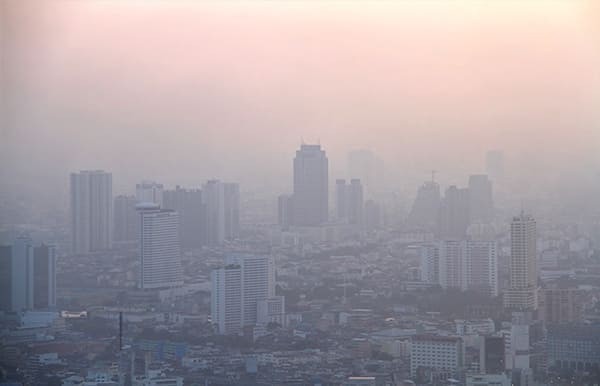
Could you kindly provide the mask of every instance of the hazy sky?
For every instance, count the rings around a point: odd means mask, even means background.
[[[264,184],[285,188],[291,184],[291,159],[302,138],[309,143],[319,140],[330,156],[332,179],[345,172],[345,153],[352,148],[372,148],[384,158],[391,181],[408,174],[425,179],[427,170],[435,168],[450,181],[468,173],[482,171],[485,150],[500,147],[519,170],[540,171],[584,161],[586,168],[600,164],[600,1],[467,1],[325,2],[55,1],[0,0],[0,10],[3,99],[0,166],[5,187],[23,188],[42,183],[49,191],[65,191],[69,171],[99,167],[114,172],[115,193],[125,192],[136,179],[149,178],[172,184],[198,185],[208,177],[237,179],[247,186]]]

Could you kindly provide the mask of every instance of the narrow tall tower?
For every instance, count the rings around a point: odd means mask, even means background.
[[[112,174],[99,170],[82,172],[70,174],[71,220],[72,248],[74,253],[82,254],[111,248],[112,244],[113,207],[112,188]]]
[[[514,217],[511,223],[511,249],[510,272],[510,287],[505,294],[505,307],[520,310],[535,310],[537,307],[537,277],[536,254],[536,223],[533,217],[522,212],[519,216]]]
[[[302,144],[300,149],[296,153],[293,164],[294,170],[293,193],[293,207],[294,205],[293,217],[294,225],[303,226],[313,226],[325,223],[328,219],[328,159],[324,150],[322,150],[320,145],[310,145]]]

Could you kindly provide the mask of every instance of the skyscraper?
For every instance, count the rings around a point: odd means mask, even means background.
[[[489,240],[474,240],[468,239],[465,244],[465,274],[468,288],[480,291],[490,296],[498,296],[497,252],[497,242]]]
[[[208,245],[220,245],[226,240],[230,240],[239,236],[240,224],[239,225],[240,209],[240,204],[239,185],[235,183],[226,183],[216,180],[209,180],[203,187],[203,201],[205,205],[206,214],[205,218],[206,239]]]
[[[364,204],[363,199],[363,188],[360,179],[352,179],[348,185],[344,179],[338,179],[336,182],[336,218],[350,224],[361,225],[363,221],[363,208]]]
[[[361,180],[364,190],[364,196],[368,199],[373,199],[377,193],[381,193],[384,182],[384,168],[383,161],[379,158],[372,151],[365,149],[357,149],[349,152],[347,159],[347,175],[351,178],[356,178]]]
[[[493,219],[493,201],[492,182],[489,180],[487,175],[471,175],[469,179],[469,199],[470,205],[469,209],[470,221],[472,223],[490,223]]]
[[[291,195],[280,195],[278,198],[278,223],[282,229],[288,229],[293,222],[292,214],[293,212],[293,203]]]
[[[183,276],[178,228],[179,224],[178,213],[172,210],[160,209],[158,205],[150,203],[151,204],[139,204],[137,208],[140,218],[140,226],[138,239],[140,262],[140,268],[139,287],[143,289],[166,288],[183,285]]]
[[[35,246],[28,237],[18,237],[11,246],[0,246],[0,310],[7,311],[39,310],[53,308],[56,304],[56,260],[54,247],[45,245]]]
[[[310,145],[302,144],[300,149],[296,153],[294,160],[293,203],[294,207],[293,216],[294,225],[303,226],[313,226],[325,223],[328,219],[328,159],[324,150],[322,150],[320,145]]]
[[[243,327],[256,325],[258,312],[259,302],[274,297],[274,266],[273,259],[269,256],[259,256],[243,254],[237,254],[227,258],[224,267],[212,271],[211,276],[212,287],[211,298],[211,313],[213,322],[217,325],[220,334],[235,334],[241,332]]]
[[[445,289],[450,288],[465,290],[467,289],[468,284],[466,276],[465,247],[463,241],[455,240],[444,240],[440,242],[439,253],[439,278],[441,287]]]
[[[413,227],[423,228],[431,231],[435,230],[438,219],[438,213],[440,205],[440,185],[433,181],[427,181],[419,188],[408,218],[408,224]]]
[[[445,195],[440,205],[438,215],[438,234],[440,238],[460,239],[464,238],[467,229],[469,225],[469,199],[470,195],[468,189],[460,189],[453,185],[446,190]]]
[[[138,218],[136,211],[136,198],[133,196],[120,195],[115,197],[114,202],[114,224],[113,228],[114,232],[113,240],[115,244],[131,243],[136,241],[136,233]]]
[[[510,272],[510,287],[505,293],[504,297],[505,307],[520,310],[533,310],[537,308],[537,293],[536,238],[536,223],[533,217],[522,212],[519,216],[514,217],[511,223],[511,249]]]
[[[165,190],[163,193],[163,205],[164,209],[170,209],[174,210],[178,213],[180,222],[179,227],[181,246],[185,248],[200,248],[205,242],[205,226],[206,222],[205,215],[205,206],[201,189],[185,189],[177,186],[175,190]]]
[[[111,248],[112,244],[113,207],[112,190],[112,174],[99,170],[94,171],[82,171],[78,173],[71,173],[70,177],[72,249],[74,253],[81,254]]]
[[[153,181],[149,181],[145,180],[140,183],[136,184],[136,198],[138,204],[153,203],[163,207],[163,185]]]

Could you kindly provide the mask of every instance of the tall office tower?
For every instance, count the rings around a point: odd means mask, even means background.
[[[465,273],[468,289],[477,290],[492,296],[498,296],[498,276],[497,253],[498,249],[496,241],[478,240],[467,240],[465,243]]]
[[[336,220],[346,220],[348,215],[347,212],[348,208],[347,185],[345,179],[336,179]]]
[[[384,178],[384,170],[383,161],[375,155],[372,151],[363,149],[349,151],[347,159],[347,175],[352,178],[357,178],[361,180],[364,188],[364,196],[368,199],[372,199],[383,190]]]
[[[432,243],[420,246],[420,255],[421,261],[420,265],[421,273],[421,281],[432,284],[439,284],[440,280],[440,275],[439,268],[440,262],[440,249],[438,243]]]
[[[492,180],[492,181],[497,182],[503,179],[504,175],[504,156],[502,151],[498,150],[491,150],[486,153],[486,172]]]
[[[239,188],[238,184],[232,183],[224,183],[217,180],[209,180],[203,187],[203,198],[205,206],[206,216],[206,241],[208,245],[220,245],[226,240],[230,240],[239,236],[239,215],[240,201]]]
[[[163,192],[164,188],[163,185],[153,181],[144,180],[140,183],[136,184],[136,199],[138,204],[154,203],[163,208]]]
[[[467,229],[469,225],[469,199],[470,195],[468,189],[460,189],[455,186],[450,186],[446,191],[443,199],[440,205],[438,215],[438,234],[440,238],[460,239],[464,238]]]
[[[174,210],[179,214],[179,230],[181,246],[185,248],[198,248],[202,246],[205,234],[205,206],[201,189],[184,189],[177,185],[175,190],[165,190],[163,193],[163,208]]]
[[[291,195],[280,195],[278,198],[278,223],[283,230],[288,229],[293,222],[292,214],[293,212],[293,204]]]
[[[337,219],[356,225],[362,224],[363,220],[363,188],[360,179],[352,179],[348,185],[344,179],[338,179],[336,182],[336,215]]]
[[[442,288],[446,289],[450,288],[454,288],[463,290],[467,289],[466,267],[465,244],[463,241],[453,240],[444,240],[439,242],[439,282]]]
[[[505,372],[505,340],[504,336],[486,336],[481,338],[480,357],[480,374],[501,374]]]
[[[382,224],[382,219],[381,210],[379,204],[372,200],[366,200],[364,207],[364,222],[366,230],[372,230],[380,228]]]
[[[504,298],[505,307],[520,310],[533,310],[537,308],[537,292],[536,239],[536,223],[533,217],[522,212],[519,216],[514,217],[511,224],[511,248],[510,271],[510,288],[505,291]]]
[[[493,203],[493,197],[492,182],[489,180],[487,175],[471,175],[469,179],[469,197],[470,205],[469,214],[471,223],[490,223],[493,219],[493,214],[494,210]]]
[[[12,246],[0,246],[0,310],[7,311],[16,311],[53,308],[56,304],[56,264],[55,251],[53,247],[44,245],[34,247],[30,239],[26,237],[18,237]]]
[[[583,311],[584,291],[574,287],[557,285],[547,288],[539,289],[538,307],[539,305],[539,316],[542,321],[547,324],[561,324],[581,321],[583,317]]]
[[[351,179],[348,189],[348,222],[351,224],[362,225],[363,221],[363,208],[364,204],[363,193],[363,187],[361,183],[360,179]]]
[[[137,229],[138,217],[136,211],[136,198],[133,196],[118,195],[114,200],[114,224],[113,229],[114,231],[113,240],[115,244],[122,244],[135,242],[137,237]]]
[[[82,254],[111,248],[112,244],[113,207],[112,190],[112,174],[99,170],[94,171],[83,171],[70,174],[71,219],[72,247],[74,253]]]
[[[179,224],[178,213],[172,210],[162,209],[156,204],[149,203],[147,204],[138,204],[137,208],[140,218],[140,227],[138,237],[140,268],[139,287],[143,289],[168,288],[183,285],[183,275],[178,228]]]
[[[427,181],[418,190],[416,197],[408,217],[408,225],[415,227],[424,228],[432,231],[435,230],[438,219],[438,213],[440,205],[440,185],[433,181]]]
[[[211,274],[212,289],[211,296],[211,313],[213,322],[217,325],[220,334],[239,334],[245,326],[252,326],[257,324],[259,302],[274,297],[274,266],[273,259],[269,256],[259,256],[243,254],[237,254],[227,258],[225,266],[219,269],[213,270]]]
[[[325,223],[328,219],[328,159],[324,150],[322,150],[320,145],[308,145],[302,144],[300,150],[296,151],[296,155],[293,162],[294,171],[293,190],[293,203],[294,207],[293,216],[294,225],[301,226],[313,226]]]
[[[54,246],[42,245],[33,247],[33,309],[48,309],[56,306],[56,256]]]
[[[240,231],[240,198],[239,185],[236,183],[223,183],[224,187],[224,219],[225,223],[224,227],[225,231],[225,239],[231,240],[239,237]]]

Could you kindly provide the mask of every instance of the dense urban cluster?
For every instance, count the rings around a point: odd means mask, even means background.
[[[489,151],[485,162],[486,174],[465,175],[466,187],[448,186],[443,194],[434,174],[408,197],[385,191],[383,164],[374,153],[365,149],[349,152],[346,178],[330,179],[327,154],[320,145],[302,144],[293,161],[292,191],[247,195],[239,184],[212,179],[195,188],[168,188],[155,181],[142,181],[130,192],[114,192],[111,172],[93,170],[71,173],[69,214],[56,213],[44,222],[34,223],[23,204],[3,200],[0,257],[0,384],[31,385],[174,385],[460,385],[464,386],[597,385],[600,379],[600,211],[574,216],[548,204],[545,197],[515,204],[501,151]]]

